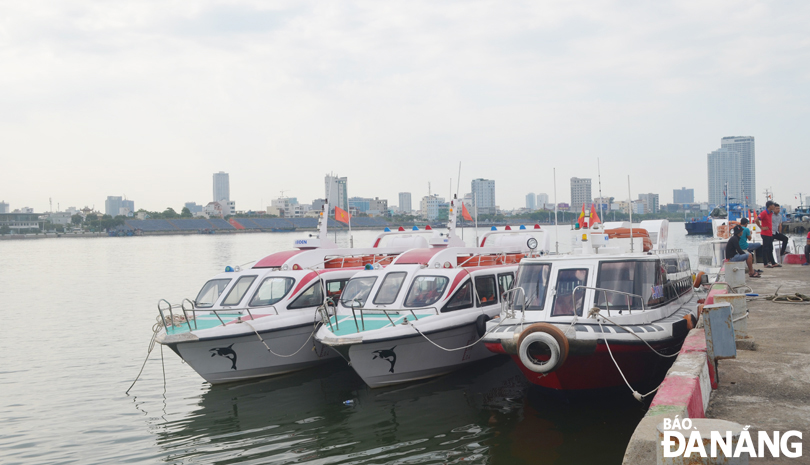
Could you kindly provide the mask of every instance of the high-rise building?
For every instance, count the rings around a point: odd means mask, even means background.
[[[534,193],[528,193],[526,196],[526,208],[530,210],[535,210],[537,206],[536,203],[536,197]]]
[[[742,193],[743,185],[741,161],[741,157],[739,152],[726,148],[721,148],[708,154],[708,200],[710,205],[725,205],[727,202],[732,203],[742,203]]]
[[[330,216],[334,216],[334,206],[346,211],[349,211],[349,203],[347,189],[347,177],[339,177],[328,173],[325,177],[325,197],[328,201],[330,206]]]
[[[410,192],[399,192],[399,210],[404,213],[411,213],[412,209],[412,198]]]
[[[120,215],[120,210],[122,206],[122,202],[123,198],[120,196],[108,196],[105,202],[105,214],[114,217]]]
[[[213,202],[226,201],[230,201],[229,178],[229,174],[221,171],[213,174]]]
[[[497,213],[495,190],[495,181],[480,178],[472,180],[471,186],[474,202],[477,206],[478,214],[493,214]]]
[[[645,213],[657,213],[659,210],[659,194],[647,193],[649,194],[639,194],[638,200],[642,202],[644,206]]]
[[[740,156],[740,169],[742,177],[740,195],[735,202],[752,206],[756,205],[756,177],[755,154],[755,141],[753,136],[731,136],[721,138],[721,148],[732,150],[738,152]]]
[[[694,203],[694,189],[686,189],[684,186],[680,189],[673,189],[673,204],[689,204]]]
[[[9,213],[9,204],[4,201],[0,202],[0,213]]]
[[[448,205],[444,198],[440,197],[436,194],[423,197],[420,203],[420,213],[421,217],[429,221],[435,220],[439,218],[442,207]]]
[[[538,209],[553,209],[553,205],[550,206],[548,194],[542,193],[536,195],[536,205]]]
[[[203,206],[201,205],[196,204],[196,202],[186,202],[183,207],[188,208],[188,209],[192,215],[196,214],[197,213],[201,213],[203,210]]]
[[[584,203],[586,208],[589,208],[592,202],[591,185],[591,178],[580,178],[572,177],[570,181],[571,197],[571,207],[572,211],[579,211]]]
[[[125,199],[121,201],[121,206],[119,210],[119,215],[121,215],[129,217],[133,216],[134,212],[135,212],[134,201]]]

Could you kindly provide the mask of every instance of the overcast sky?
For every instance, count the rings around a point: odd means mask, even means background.
[[[757,191],[770,187],[783,204],[797,204],[794,194],[810,194],[810,127],[810,1],[530,1],[284,2],[5,0],[0,1],[0,197],[14,209],[29,206],[39,212],[57,208],[93,206],[103,211],[106,195],[124,195],[146,210],[180,209],[187,200],[203,204],[212,200],[212,173],[229,172],[232,198],[239,209],[261,209],[282,192],[304,203],[323,196],[325,172],[349,177],[349,196],[383,197],[396,206],[398,191],[412,191],[414,202],[431,188],[443,196],[455,191],[461,161],[461,195],[469,191],[472,178],[495,179],[497,202],[502,208],[522,207],[526,192],[554,194],[552,168],[556,168],[557,200],[570,201],[570,177],[591,177],[598,196],[597,158],[601,165],[602,193],[627,199],[629,175],[632,194],[659,192],[662,205],[672,201],[672,188],[694,187],[697,200],[707,200],[707,153],[718,148],[722,136],[756,136]]]

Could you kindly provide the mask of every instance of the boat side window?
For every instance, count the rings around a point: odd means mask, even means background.
[[[414,279],[404,303],[404,307],[424,307],[429,306],[438,301],[445,292],[449,279],[443,276],[419,276]]]
[[[449,299],[447,304],[442,308],[441,312],[450,312],[463,309],[470,308],[473,306],[472,297],[472,280],[469,280],[462,284],[451,298]]]
[[[331,298],[335,303],[339,300],[342,293],[349,280],[348,278],[346,279],[332,280],[326,281],[326,286],[327,298]]]
[[[505,292],[511,289],[514,281],[514,275],[515,274],[511,273],[498,274],[498,295],[502,297]]]
[[[385,305],[394,303],[407,274],[406,272],[393,272],[387,274],[384,278],[377,292],[373,301],[374,304]]]
[[[252,307],[265,306],[274,305],[285,297],[293,287],[295,280],[289,277],[269,277],[264,280],[258,288],[249,304]]]
[[[243,276],[238,279],[226,296],[221,305],[224,306],[237,306],[242,299],[247,291],[255,280],[257,276],[253,275],[254,276]]]
[[[475,285],[477,300],[477,305],[480,306],[491,305],[498,302],[498,296],[497,288],[494,276],[480,276],[475,278]]]
[[[195,300],[195,306],[199,308],[207,308],[212,307],[228,284],[230,283],[231,279],[216,279],[206,282],[205,284],[198,294]]]
[[[310,286],[295,299],[288,307],[288,309],[298,309],[312,307],[317,307],[323,303],[323,299],[322,284],[320,280],[318,280]]]
[[[664,274],[659,260],[632,260],[628,261],[600,262],[596,287],[602,289],[609,289],[634,295],[629,295],[612,292],[596,291],[595,305],[601,308],[609,308],[617,310],[635,310],[660,305],[666,301],[663,286]]]
[[[349,281],[341,295],[341,302],[344,307],[350,308],[354,305],[355,306],[363,307],[377,279],[377,276],[365,276],[367,277],[352,278]]]
[[[523,288],[523,292],[517,291],[510,294],[510,301],[514,301],[515,308],[522,308],[524,296],[527,310],[543,310],[548,287],[551,268],[551,264],[532,264],[521,264],[518,270],[515,287]]]
[[[564,269],[558,271],[557,278],[556,291],[551,316],[572,316],[575,314],[581,317],[584,304],[585,289],[581,288],[577,289],[578,286],[586,286],[588,277],[588,269]]]

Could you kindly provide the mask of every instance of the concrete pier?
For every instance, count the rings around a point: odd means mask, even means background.
[[[787,464],[810,463],[810,401],[810,303],[780,303],[764,300],[766,296],[773,295],[779,287],[779,295],[800,293],[810,296],[810,267],[784,264],[782,268],[763,269],[762,279],[748,279],[748,285],[761,297],[748,301],[749,315],[747,327],[748,335],[755,343],[756,350],[738,350],[736,359],[721,360],[719,364],[719,386],[712,394],[706,416],[751,426],[751,431],[802,431],[805,448],[804,457],[796,459],[784,458],[752,459],[751,463]]]
[[[810,294],[810,268],[797,265],[784,265],[780,268],[764,269],[761,278],[748,278],[747,284],[760,297],[749,297],[745,303],[750,313],[745,322],[746,338],[737,340],[737,358],[719,360],[717,389],[706,393],[706,374],[697,361],[697,355],[706,352],[703,330],[693,330],[660,390],[646,416],[638,426],[627,448],[623,464],[656,463],[656,449],[660,447],[656,426],[665,418],[681,417],[719,419],[750,426],[750,433],[800,431],[803,435],[803,456],[799,458],[777,457],[751,458],[751,464],[810,464],[810,359],[810,302],[800,303],[776,302],[765,299],[778,291],[779,295]],[[691,394],[678,397],[670,394],[668,386],[683,382],[685,378],[693,378],[694,384],[702,388]],[[701,411],[699,394],[702,394],[705,411]],[[740,313],[735,309],[735,319]]]

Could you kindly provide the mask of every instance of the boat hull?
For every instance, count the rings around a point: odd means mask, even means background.
[[[173,350],[201,376],[210,383],[216,384],[240,381],[248,379],[277,375],[309,368],[339,357],[336,353],[313,339],[307,343],[312,333],[312,325],[305,325],[296,327],[261,333],[264,344],[253,332],[231,337],[222,337],[170,343],[166,344]],[[276,354],[271,353],[264,343]],[[294,354],[288,357],[280,356]]]
[[[687,235],[709,235],[709,236],[713,234],[712,227],[712,223],[705,221],[696,221],[694,222],[689,222],[685,223],[685,227]]]
[[[439,376],[461,368],[469,364],[495,355],[480,343],[462,350],[447,351],[437,347],[420,335],[403,338],[394,338],[377,341],[366,341],[346,347],[336,349],[345,354],[352,367],[370,387],[374,388]],[[432,332],[426,335],[432,341],[445,348],[458,348],[472,344],[479,339],[475,324],[468,324],[444,330]]]
[[[554,390],[571,392],[610,389],[627,385],[612,360],[605,344],[597,344],[595,352],[588,355],[570,354],[560,368],[545,375],[531,371],[522,363],[517,355],[511,356],[528,380],[533,384]],[[671,364],[672,358],[666,359],[655,354],[644,344],[617,344],[609,344],[614,358],[629,383],[635,389],[652,384],[663,376]],[[673,339],[653,346],[657,351],[667,355],[678,352],[684,340],[677,341]]]

